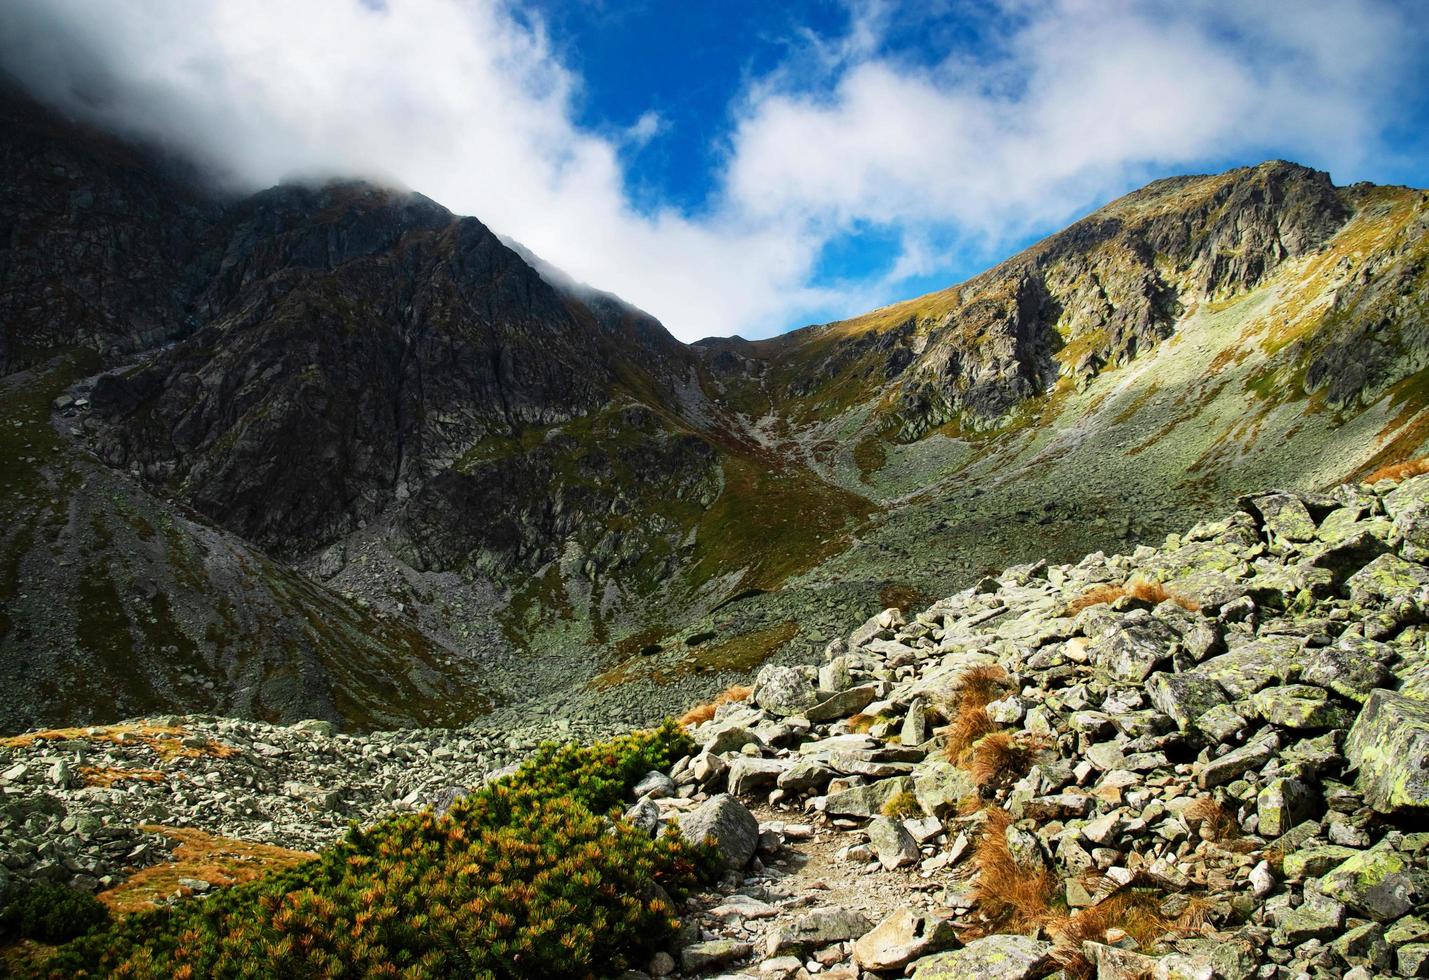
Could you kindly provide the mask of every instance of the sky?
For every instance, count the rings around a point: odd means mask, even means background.
[[[129,136],[160,143],[193,158],[224,187],[245,192],[283,181],[361,176],[414,189],[526,246],[571,275],[650,311],[681,339],[737,334],[753,339],[848,316],[957,283],[1147,180],[1286,158],[1329,171],[1335,182],[1429,183],[1429,20],[1418,0],[920,0],[627,0],[6,0],[0,4],[0,65],[43,100]]]

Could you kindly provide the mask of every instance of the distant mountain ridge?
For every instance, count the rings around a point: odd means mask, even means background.
[[[961,587],[980,570],[1036,556],[1062,559],[1176,526],[1232,491],[1279,483],[1315,487],[1412,455],[1428,438],[1429,196],[1411,188],[1335,187],[1327,175],[1286,162],[1151,183],[965,283],[856,318],[750,343],[735,337],[682,345],[656,320],[620,299],[574,282],[524,249],[420,196],[356,182],[281,186],[241,199],[206,193],[178,164],[61,120],[13,92],[0,100],[10,138],[0,150],[0,364],[10,400],[32,399],[42,377],[71,403],[34,423],[56,454],[36,471],[58,488],[64,466],[107,465],[134,478],[146,504],[225,536],[284,575],[303,570],[304,622],[376,615],[428,652],[431,674],[415,691],[369,684],[353,697],[330,694],[346,639],[294,669],[272,698],[235,702],[221,691],[246,651],[224,651],[220,595],[244,604],[244,588],[158,554],[148,575],[165,595],[209,591],[215,604],[172,617],[173,651],[156,651],[125,602],[107,620],[137,671],[151,676],[197,663],[228,679],[178,696],[177,710],[221,706],[263,716],[462,718],[503,703],[560,713],[651,713],[768,658],[809,658],[850,614]],[[51,664],[95,654],[60,612],[31,610],[0,624],[0,662],[17,671],[37,642]],[[34,488],[15,489],[5,546],[15,568],[44,566],[34,533],[43,511]],[[78,675],[46,704],[17,704],[14,718],[49,718],[103,699]],[[364,662],[395,678],[414,654],[390,638],[365,640]],[[115,716],[150,711],[168,695],[155,688]],[[55,582],[58,611],[75,607],[77,583]]]

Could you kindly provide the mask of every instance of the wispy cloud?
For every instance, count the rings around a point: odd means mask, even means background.
[[[256,188],[292,176],[363,175],[411,186],[523,243],[573,276],[618,293],[658,315],[677,335],[766,334],[800,321],[895,297],[904,278],[956,267],[955,257],[930,242],[996,246],[1050,225],[1153,174],[1213,160],[1281,155],[1328,167],[1345,177],[1382,152],[1406,83],[1422,66],[1426,36],[1413,7],[1382,0],[1301,0],[1289,17],[1284,7],[1219,0],[1125,3],[1090,0],[1007,0],[982,11],[978,48],[958,47],[929,62],[886,51],[885,34],[910,12],[884,3],[857,4],[846,37],[804,39],[782,69],[752,81],[731,110],[733,128],[719,137],[727,149],[710,205],[698,213],[636,207],[627,195],[621,152],[668,135],[653,110],[623,132],[596,134],[577,125],[572,101],[581,83],[561,62],[536,21],[494,0],[389,0],[378,6],[347,0],[13,0],[0,6],[0,60],[43,97],[126,132],[178,146],[233,185]],[[863,281],[821,287],[812,280],[821,248],[860,222],[894,229],[905,253]]]

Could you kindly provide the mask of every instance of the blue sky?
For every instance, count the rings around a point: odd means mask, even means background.
[[[1329,170],[1338,183],[1366,180],[1428,186],[1429,46],[1421,3],[1395,0],[1012,0],[889,2],[878,0],[633,0],[192,0],[14,0],[0,7],[0,61],[42,97],[107,126],[185,150],[227,184],[249,190],[285,179],[359,176],[406,185],[483,221],[581,279],[653,311],[683,340],[713,334],[771,335],[799,325],[846,316],[962,280],[1119,194],[1165,174],[1214,171],[1279,156]]]

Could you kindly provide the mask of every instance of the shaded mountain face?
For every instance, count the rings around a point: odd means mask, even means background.
[[[238,200],[206,194],[170,164],[10,100],[18,138],[6,144],[0,350],[11,379],[40,377],[69,357],[60,387],[89,401],[43,418],[59,454],[116,493],[89,495],[105,526],[120,526],[120,497],[165,515],[218,559],[186,563],[187,548],[122,534],[76,539],[72,569],[46,586],[58,611],[81,608],[81,590],[112,548],[119,597],[152,580],[174,610],[188,591],[210,603],[171,618],[193,647],[147,639],[132,619],[126,656],[155,678],[172,664],[207,679],[183,704],[286,717],[312,712],[372,724],[401,713],[447,721],[506,704],[563,715],[645,721],[776,656],[808,658],[852,615],[955,591],[987,567],[1117,548],[1182,525],[1230,494],[1263,485],[1316,487],[1416,453],[1429,435],[1425,193],[1404,188],[1334,187],[1327,175],[1283,162],[1150,184],[966,283],[859,317],[752,343],[733,338],[680,345],[649,315],[579,283],[421,196],[357,183],[280,187]],[[32,611],[25,635],[8,618],[0,645],[13,665],[38,648],[50,664],[94,663],[106,647]],[[26,491],[7,545],[37,570],[41,491]],[[57,703],[94,701],[96,686],[75,675],[50,694]],[[249,623],[290,623],[281,641],[260,642]],[[174,685],[151,687],[154,705],[173,697]]]

